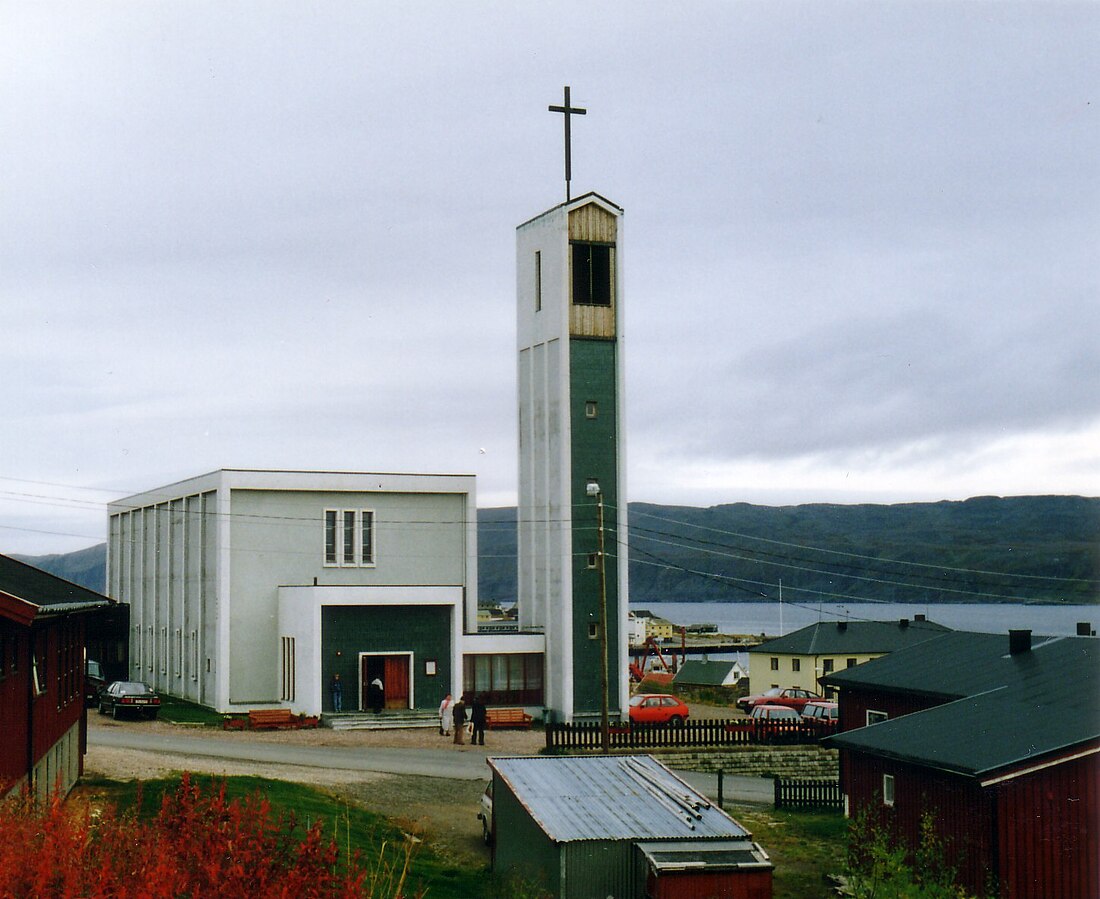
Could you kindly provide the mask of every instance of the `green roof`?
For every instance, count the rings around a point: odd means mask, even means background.
[[[822,682],[841,689],[841,703],[846,688],[921,695],[949,700],[930,709],[829,737],[828,745],[976,777],[1100,741],[1100,644],[1095,637],[1036,637],[1028,650],[1010,654],[1008,636],[953,631],[923,644],[826,677]]]
[[[682,665],[673,680],[674,683],[683,684],[709,686],[718,686],[722,684],[736,663],[735,661],[725,660],[687,660]]]
[[[111,600],[106,596],[4,555],[0,555],[0,590],[16,598],[40,607],[58,607],[55,611],[74,611],[83,608],[109,604]]]
[[[870,653],[889,653],[924,641],[950,631],[945,626],[926,620],[901,619],[893,621],[822,621],[765,642],[748,651],[752,653],[802,655],[850,655]]]

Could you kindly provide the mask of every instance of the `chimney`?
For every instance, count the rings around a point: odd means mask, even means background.
[[[1093,636],[1096,634],[1092,631],[1090,622],[1077,622],[1076,631],[1077,636]]]
[[[902,618],[899,622],[899,626],[902,630],[908,628],[910,623],[908,618]]]
[[[919,622],[926,622],[926,614],[920,613],[915,615],[914,616],[914,621]]]
[[[1029,652],[1032,647],[1032,634],[1031,630],[1009,630],[1009,652],[1014,655]]]
[[[837,621],[837,630],[841,632],[846,631],[848,625],[846,621]]]

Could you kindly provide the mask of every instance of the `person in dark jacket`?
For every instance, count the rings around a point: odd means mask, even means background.
[[[472,725],[472,732],[471,745],[485,745],[485,732],[487,712],[483,699],[480,695],[475,695],[472,701],[470,718]]]
[[[467,711],[465,701],[465,696],[463,695],[453,704],[454,736],[454,743],[461,746],[464,742],[464,735],[465,725],[467,718]]]

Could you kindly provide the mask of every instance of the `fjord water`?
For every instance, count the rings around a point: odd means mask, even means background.
[[[768,602],[659,602],[631,603],[631,611],[644,609],[677,625],[715,624],[722,633],[777,636],[819,621],[856,620],[913,620],[918,614],[952,629],[989,633],[1006,633],[1011,629],[1027,629],[1038,635],[1076,635],[1078,622],[1088,622],[1092,631],[1100,631],[1100,605],[982,603],[938,603],[916,604],[882,603],[818,603],[772,601]]]

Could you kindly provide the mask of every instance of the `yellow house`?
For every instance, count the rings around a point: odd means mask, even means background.
[[[919,643],[951,630],[926,619],[922,614],[912,619],[894,621],[835,621],[819,622],[761,644],[749,650],[750,665],[749,674],[751,689],[755,694],[773,687],[795,687],[821,693],[820,678],[836,671],[849,668],[899,649]]]

